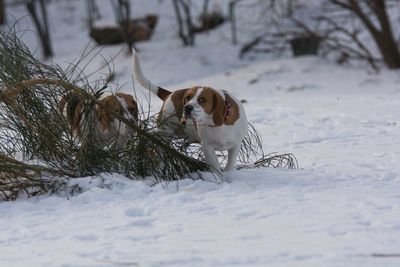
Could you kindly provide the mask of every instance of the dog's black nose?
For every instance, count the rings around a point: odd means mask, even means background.
[[[193,106],[191,105],[186,105],[185,107],[184,105],[184,110],[185,114],[190,114],[193,110]]]

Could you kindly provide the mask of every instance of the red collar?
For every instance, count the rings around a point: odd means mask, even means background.
[[[231,110],[232,104],[225,101],[226,106],[226,110],[224,116],[224,122],[226,121],[231,113],[232,109]]]

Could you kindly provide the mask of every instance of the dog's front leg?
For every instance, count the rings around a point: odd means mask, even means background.
[[[240,144],[230,149],[228,149],[228,161],[225,167],[224,171],[230,171],[234,170],[237,157],[240,150],[241,144]]]
[[[221,177],[222,175],[221,169],[220,167],[216,153],[214,148],[203,144],[203,150],[205,157],[206,161],[213,169],[213,171],[217,172]]]

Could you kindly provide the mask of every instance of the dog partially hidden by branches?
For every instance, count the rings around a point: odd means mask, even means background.
[[[94,131],[95,142],[102,146],[108,146],[115,143],[118,148],[123,148],[126,144],[130,136],[134,131],[112,114],[115,113],[130,120],[138,120],[138,105],[132,95],[124,93],[118,93],[114,94],[101,92],[96,96],[101,105],[89,101],[78,94],[73,92],[69,92],[61,98],[59,105],[60,111],[62,112],[70,126],[72,134],[77,138],[81,138],[89,133],[87,131]]]

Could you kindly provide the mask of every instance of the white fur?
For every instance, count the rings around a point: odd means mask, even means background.
[[[135,76],[135,77],[139,83],[140,84],[152,92],[157,95],[158,87],[155,85],[149,80],[146,77],[143,73],[141,69],[140,62],[137,54],[135,50],[135,49],[132,48],[133,58],[134,58],[133,63],[133,68]]]

